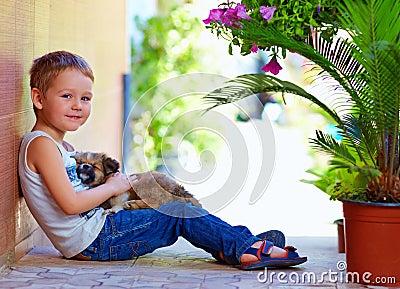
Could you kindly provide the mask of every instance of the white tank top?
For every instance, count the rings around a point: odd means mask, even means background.
[[[71,151],[67,151],[62,145],[58,143],[49,135],[42,131],[34,131],[24,135],[20,146],[18,167],[21,186],[27,205],[35,219],[53,244],[67,259],[79,253],[88,247],[98,235],[104,224],[106,216],[103,214],[103,208],[95,208],[87,212],[76,215],[68,215],[64,213],[55,201],[45,185],[40,175],[34,172],[28,167],[26,155],[28,147],[31,141],[37,137],[42,136],[50,138],[58,147],[63,159],[68,176],[76,192],[86,188],[76,174],[76,161],[71,157],[75,154],[75,150],[71,145]]]

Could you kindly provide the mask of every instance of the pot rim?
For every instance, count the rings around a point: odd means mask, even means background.
[[[353,203],[368,206],[376,206],[393,207],[399,207],[400,209],[400,203],[391,203],[373,202],[369,202],[357,200],[350,200],[342,199],[341,202],[346,203]]]

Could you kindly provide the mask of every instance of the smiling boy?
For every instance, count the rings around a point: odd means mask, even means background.
[[[149,253],[158,248],[174,244],[180,235],[196,246],[205,250],[218,259],[242,269],[250,269],[271,266],[291,266],[303,263],[308,259],[298,255],[293,247],[279,248],[284,246],[284,237],[277,238],[272,235],[277,231],[268,231],[262,234],[265,239],[252,235],[246,227],[230,225],[203,209],[185,203],[175,202],[162,205],[159,209],[123,210],[115,214],[105,215],[100,205],[109,198],[121,194],[135,186],[136,177],[118,173],[109,177],[105,184],[91,189],[84,186],[76,174],[75,148],[63,139],[68,131],[75,131],[86,122],[90,114],[93,96],[92,87],[94,79],[90,66],[82,57],[66,51],[54,51],[35,60],[30,71],[31,79],[31,97],[36,117],[36,121],[31,132],[25,134],[22,140],[19,155],[19,174],[22,188],[28,207],[39,224],[56,248],[67,258],[75,258],[83,260],[126,260]],[[273,240],[280,243],[280,247],[274,246]]]

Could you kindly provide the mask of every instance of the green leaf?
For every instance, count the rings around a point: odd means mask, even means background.
[[[213,105],[213,107],[228,103],[231,103],[247,97],[253,94],[265,92],[266,93],[274,92],[289,93],[295,94],[303,97],[311,101],[316,104],[329,114],[335,121],[341,123],[339,116],[334,111],[329,108],[316,97],[313,95],[307,92],[302,88],[295,84],[270,75],[260,74],[245,74],[237,77],[227,82],[225,86],[217,89],[207,94],[204,99]]]
[[[349,165],[356,166],[357,162],[355,158],[354,158],[352,154],[344,144],[337,141],[331,136],[317,129],[316,134],[316,138],[310,138],[311,147],[317,150],[327,154],[335,158],[330,162],[337,162],[335,163],[331,163],[332,166],[336,166],[338,168]]]

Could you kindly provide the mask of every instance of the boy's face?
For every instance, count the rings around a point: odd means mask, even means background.
[[[40,116],[45,121],[47,125],[61,132],[72,131],[76,130],[85,123],[89,116],[91,111],[91,100],[93,96],[92,89],[92,81],[78,70],[68,69],[59,74],[52,82],[42,98],[41,102],[37,108],[40,112]]]

